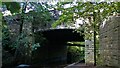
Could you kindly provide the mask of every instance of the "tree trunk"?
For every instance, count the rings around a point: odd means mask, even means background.
[[[96,28],[95,15],[95,11],[93,15],[94,28],[94,66],[96,66]]]
[[[25,60],[25,54],[26,50],[25,52],[26,49],[24,45],[24,43],[22,43],[21,39],[22,41],[23,37],[21,37],[23,33],[23,29],[24,19],[24,14],[27,6],[27,2],[26,2],[23,7],[22,9],[21,18],[20,27],[19,31],[19,35],[20,37],[18,39],[17,44],[18,44],[15,51],[14,57],[15,59],[14,58],[14,63],[15,65],[18,64],[25,62],[26,58]]]

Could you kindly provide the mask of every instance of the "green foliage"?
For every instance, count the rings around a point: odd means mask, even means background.
[[[68,52],[67,57],[68,55],[68,62],[72,62],[70,63],[77,62],[83,60],[84,60],[84,49],[80,47],[76,46],[68,46],[67,48]],[[83,49],[83,50],[82,51],[82,49]]]
[[[40,35],[39,40],[42,42],[33,42],[35,41],[34,38],[35,36],[39,37],[37,35],[33,33],[35,29],[37,31],[38,29],[42,29],[46,28],[46,24],[50,24],[52,21],[51,14],[49,12],[47,7],[48,7],[48,4],[46,8],[42,5],[34,2],[33,4],[33,2],[29,2],[23,3],[22,12],[20,10],[20,3],[14,2],[5,2],[1,5],[6,5],[6,8],[11,11],[12,15],[14,13],[16,14],[13,16],[17,16],[18,15],[15,13],[19,13],[21,19],[19,21],[14,19],[15,22],[19,24],[20,24],[20,28],[23,30],[20,30],[20,34],[18,36],[14,41],[15,42],[11,42],[11,45],[7,44],[10,43],[9,32],[9,28],[8,30],[6,23],[4,26],[3,31],[5,31],[1,33],[5,33],[3,35],[3,39],[4,39],[2,43],[5,45],[12,47],[12,49],[15,49],[15,54],[14,52],[15,58],[14,56],[16,62],[17,60],[24,63],[25,62],[26,62],[32,58],[31,55],[32,57],[32,51],[36,50],[39,46],[40,47],[43,42],[45,42],[44,38]],[[35,7],[35,10],[31,11],[27,13],[25,13],[26,6],[28,6],[26,5],[30,4]],[[22,61],[23,60],[18,60],[20,59],[24,59],[21,57],[25,57],[26,59]],[[29,26],[25,26],[27,25],[29,24]],[[6,39],[9,38],[9,40]],[[11,18],[13,18],[12,16]]]
[[[9,44],[10,46],[10,33],[8,27],[8,26],[4,20],[2,20],[2,44],[3,48],[10,47]]]
[[[64,3],[58,3],[57,5],[57,9],[60,11],[62,11],[62,14],[58,20],[54,23],[53,22],[53,27],[55,27],[60,24],[62,23],[67,24],[74,23],[76,19],[83,19],[84,23],[82,26],[82,30],[83,28],[84,29],[85,39],[93,40],[93,36],[94,38],[94,42],[96,39],[96,35],[99,35],[99,28],[102,23],[105,19],[109,18],[109,16],[114,14],[115,13],[119,13],[120,11],[120,2],[109,2],[111,3],[103,2],[98,3],[96,2],[76,2],[76,5],[72,5],[72,3],[69,3],[71,5],[70,7],[66,8],[63,7],[67,4],[68,4],[68,2],[66,4],[66,2]],[[98,48],[97,49],[99,49],[99,45],[98,40],[97,40],[94,45]],[[68,21],[69,19],[70,21],[70,22]],[[77,29],[80,30],[81,30],[81,29]],[[96,49],[94,50],[96,51]],[[87,20],[89,21],[86,21]],[[95,45],[96,44],[98,45]],[[97,52],[98,54],[98,51]]]
[[[81,50],[80,47],[76,46],[68,46],[68,49],[70,52],[76,52],[77,50]],[[69,49],[70,49],[71,50],[69,50]]]
[[[36,12],[32,11],[34,12],[30,12],[26,14],[27,18],[26,19],[27,21],[31,21],[32,23],[33,28],[41,28],[39,29],[49,28],[48,25],[49,24],[51,24],[53,20],[52,19],[50,15],[49,14],[51,13],[47,12]]]
[[[33,43],[32,50],[32,51],[36,50],[39,46],[40,48],[40,44],[38,43],[34,44]]]
[[[35,33],[35,36],[34,36],[36,40],[35,39],[35,43],[41,45],[39,46],[43,46],[47,41],[47,40],[44,36],[43,38],[43,34],[41,33]]]
[[[64,2],[66,3],[61,2],[57,4],[57,9],[60,11],[62,11],[62,15],[60,17],[57,21],[53,23],[53,27],[57,27],[55,26],[62,24],[60,23],[68,24],[73,23],[77,20],[75,19],[83,18],[84,24],[77,30],[81,30],[81,28],[84,29],[85,39],[91,39],[93,36],[94,30],[98,35],[99,31],[99,28],[101,23],[111,15],[114,15],[112,14],[117,12],[118,13],[120,9],[119,10],[120,6],[119,8],[120,3],[119,5],[120,2],[109,2],[111,3],[104,2],[96,3],[98,2],[93,3],[95,2],[76,2],[76,5],[71,5],[74,3]],[[63,7],[67,4],[70,4],[71,6],[67,8],[65,8]],[[88,21],[85,20],[89,19],[88,20]]]
[[[87,27],[89,28],[90,26],[90,29],[94,29],[93,28],[94,23],[97,27],[97,24],[99,27],[99,23],[103,21],[104,21],[104,19],[108,17],[111,13],[115,12],[116,5],[115,7],[116,4],[118,8],[119,5],[118,5],[119,2],[116,3],[118,4],[115,3],[114,2],[112,3],[103,2],[99,3],[85,2],[86,3],[81,2],[77,2],[76,5],[73,6],[72,3],[69,3],[71,6],[67,8],[62,7],[67,4],[65,3],[67,2],[64,3],[58,3],[57,5],[57,9],[60,11],[62,11],[62,15],[60,16],[59,20],[57,20],[54,24],[53,22],[53,27],[55,27],[60,24],[63,23],[69,24],[70,23],[74,23],[75,20],[81,17],[85,19],[89,17],[90,15],[92,17],[94,14],[95,18],[95,23],[92,22],[89,24],[85,22],[85,26],[84,27],[88,26]],[[98,30],[96,26],[96,32]],[[118,10],[117,8],[116,10]]]
[[[32,44],[31,48],[32,50],[33,51],[37,49],[37,47],[40,47],[40,43],[39,45],[40,41],[39,43],[33,43],[35,42],[31,43],[29,41],[28,39],[30,38],[25,35],[27,34],[22,33],[22,34],[18,36],[16,40],[11,46],[14,50],[15,49],[21,44],[24,45],[25,48],[28,48],[30,43],[31,45]]]
[[[26,34],[20,34],[22,35],[18,35],[18,36],[14,43],[12,44],[14,45],[10,45],[14,48],[12,49],[15,49],[20,46],[20,44],[24,45],[28,44],[28,41],[25,35]],[[27,46],[26,45],[26,47],[27,47]]]
[[[69,44],[76,44],[81,45],[85,45],[85,42],[66,42]]]
[[[40,29],[50,28],[50,26],[47,25],[51,25],[51,23],[53,22],[53,19],[52,20],[51,14],[48,9],[47,7],[50,5],[45,4],[45,5],[39,4],[35,2],[29,2],[29,4],[34,7],[34,10],[29,12],[25,14],[24,14],[24,20],[28,22],[32,22],[32,27],[33,27],[33,29],[36,29],[37,30],[39,27]],[[47,7],[46,7],[47,6]]]
[[[116,2],[115,5],[114,5],[117,13],[120,13],[120,2]]]
[[[1,37],[2,41],[1,44],[2,42],[2,57],[3,61],[2,59],[2,65],[7,65],[12,63],[13,61],[13,54],[9,52],[13,49],[12,48],[10,45],[11,45],[10,34],[7,23],[3,20],[5,19],[2,19],[2,23],[1,27],[2,33],[1,31],[2,35],[2,39]]]
[[[51,14],[49,12],[47,6],[48,8],[50,6],[46,4],[45,4],[47,7],[45,7],[43,5],[33,2],[29,2],[29,4],[32,4],[30,5],[35,7],[35,10],[33,11],[31,11],[25,14],[21,13],[23,14],[18,14],[22,16],[23,15],[24,16],[23,21],[26,25],[28,22],[31,23],[32,21],[32,26],[31,24],[32,29],[36,29],[36,26],[38,28],[42,28],[40,29],[45,28],[47,27],[45,25],[52,22]],[[7,9],[14,13],[17,13],[20,8],[20,7],[19,3],[15,2],[3,2],[2,6],[3,5],[6,5]],[[28,39],[26,34],[23,33],[19,35],[15,43],[13,43],[15,44],[11,46],[15,46],[13,48],[15,47],[15,49],[17,45],[21,43],[26,43],[27,45],[28,41],[27,39]],[[3,29],[4,31],[5,34],[5,30],[9,29],[7,27],[7,23],[6,25],[2,25],[5,27]],[[34,44],[36,48],[37,45],[38,44]],[[25,2],[24,5],[26,5]],[[20,24],[22,23],[20,22],[19,22]],[[25,23],[26,21],[27,23]],[[5,37],[7,37],[6,35]],[[21,41],[23,42],[20,42]]]
[[[19,13],[20,11],[20,4],[17,2],[4,2],[1,4],[6,5],[6,8],[12,12],[10,13]]]

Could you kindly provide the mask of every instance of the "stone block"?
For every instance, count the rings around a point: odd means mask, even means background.
[[[114,26],[113,22],[110,22],[109,25],[109,30],[113,29],[114,27]]]
[[[110,66],[118,66],[119,64],[118,63],[118,59],[114,58],[112,58],[108,61],[110,62]]]
[[[118,50],[120,50],[120,40],[118,43]],[[119,52],[120,54],[120,51]]]
[[[107,32],[108,30],[107,31],[108,28],[107,23],[104,28],[104,31]]]
[[[113,30],[113,34],[115,35],[119,35],[118,34],[119,29],[118,28],[114,28]]]
[[[112,30],[108,32],[110,38],[111,37],[114,35],[114,34]]]
[[[94,61],[94,51],[92,50],[87,50],[85,53],[85,63],[93,63]]]
[[[119,55],[118,60],[119,68],[120,68],[120,57]]]
[[[120,16],[116,17],[113,17],[114,25],[114,27],[116,27],[120,26]]]
[[[113,41],[115,42],[113,43],[111,48],[119,50],[117,49],[119,49],[119,45],[117,41]]]
[[[101,40],[102,40],[104,35],[102,33],[99,38]]]
[[[108,21],[107,26],[107,30],[108,32],[111,28],[110,27],[110,23]]]
[[[110,49],[115,49],[116,50],[117,49],[118,51],[118,44],[110,44]]]
[[[118,50],[118,55],[120,58],[120,50]],[[119,60],[120,60],[120,59],[119,58]]]
[[[102,24],[99,28],[100,32],[100,34],[103,34],[103,29]]]
[[[101,32],[105,32],[101,34],[100,35],[100,53],[103,59],[101,59],[105,61],[104,65],[105,64],[116,66],[120,64],[120,22],[119,24],[120,20],[120,17],[111,17],[110,20],[109,19],[106,23],[108,24],[105,24],[103,29],[101,29]]]
[[[112,55],[110,56],[118,56],[119,53],[117,49],[112,49],[108,52]]]
[[[120,27],[118,27],[118,35],[120,38]]]

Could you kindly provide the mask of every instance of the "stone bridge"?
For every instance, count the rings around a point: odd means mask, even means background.
[[[81,36],[79,32],[78,34],[75,30],[74,32],[74,29],[51,29],[47,30],[41,31],[36,32],[38,35],[42,33],[43,34],[43,38],[44,36],[47,40],[47,43],[43,46],[39,47],[36,52],[40,52],[35,56],[35,60],[38,60],[35,62],[40,62],[40,64],[45,65],[43,64],[48,65],[54,64],[55,66],[55,64],[59,65],[62,64],[66,64],[67,60],[67,46],[70,46],[66,43],[70,41],[83,41],[84,43],[84,37],[82,34]],[[69,45],[72,46],[85,46],[83,45]],[[36,42],[40,42],[38,39]]]

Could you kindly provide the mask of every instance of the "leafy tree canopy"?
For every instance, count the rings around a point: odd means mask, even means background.
[[[10,13],[19,13],[20,9],[21,8],[20,3],[16,2],[3,2],[2,5],[6,5],[6,8],[12,12]]]
[[[102,22],[107,18],[109,17],[107,16],[113,15],[115,13],[119,13],[119,9],[120,11],[119,6],[120,2],[108,2],[110,3],[106,2],[99,2],[101,3],[95,2],[75,2],[77,3],[69,2],[58,2],[56,6],[58,7],[56,9],[62,12],[58,20],[52,24],[53,27],[57,27],[55,26],[62,24],[60,23],[68,24],[75,23],[76,21],[76,19],[80,19],[83,20],[83,24],[85,24],[81,26],[83,27],[82,29],[85,29],[85,34],[89,34],[87,35],[85,36],[87,37],[91,37],[91,33],[93,33],[94,29],[98,35],[98,33],[99,27]],[[68,3],[70,6],[66,8],[65,7]],[[81,27],[80,28],[77,30],[81,30]],[[94,27],[95,24],[95,29]]]

